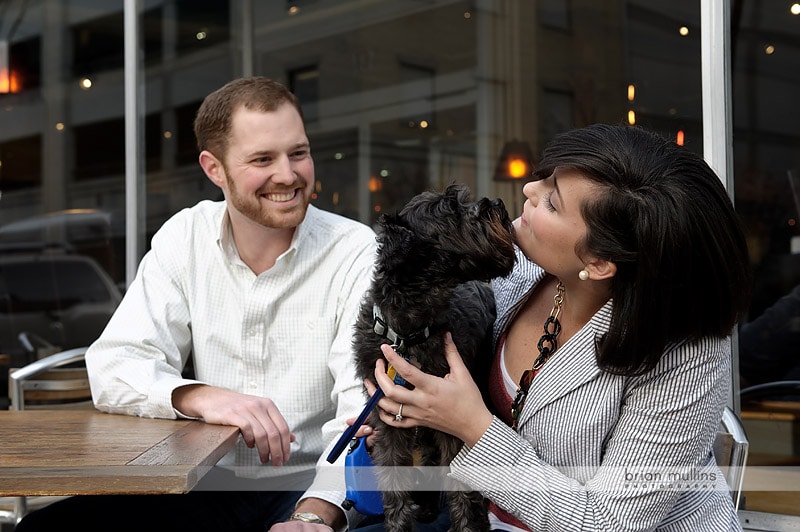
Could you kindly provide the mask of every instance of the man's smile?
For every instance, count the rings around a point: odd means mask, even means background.
[[[295,189],[290,191],[281,193],[266,193],[261,195],[268,200],[276,202],[286,202],[291,200],[295,198],[297,194],[297,189]]]

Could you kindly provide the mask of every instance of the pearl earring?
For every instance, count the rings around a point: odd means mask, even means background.
[[[584,269],[579,272],[578,276],[580,280],[585,281],[589,279],[589,272]]]

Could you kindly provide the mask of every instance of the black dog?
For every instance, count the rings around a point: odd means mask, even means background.
[[[444,193],[425,192],[413,198],[397,215],[382,215],[378,235],[379,249],[373,282],[361,309],[356,327],[355,348],[357,369],[361,378],[373,380],[376,361],[381,355],[380,344],[394,344],[397,351],[428,374],[444,376],[449,370],[444,353],[444,333],[449,330],[461,355],[472,371],[477,355],[489,359],[489,334],[495,315],[493,294],[485,280],[509,274],[514,263],[513,227],[502,201],[483,199],[473,202],[466,186],[449,185]],[[406,430],[388,426],[380,420],[377,411],[373,411],[368,423],[379,430],[371,454],[376,466],[449,466],[463,443],[453,436],[429,429]],[[378,484],[383,496],[386,531],[411,531],[415,517],[423,521],[438,514],[440,494],[434,491],[409,491],[411,467],[378,467]],[[484,531],[489,529],[486,507],[480,493],[452,490],[447,493],[453,531]],[[422,464],[413,464],[415,450]]]

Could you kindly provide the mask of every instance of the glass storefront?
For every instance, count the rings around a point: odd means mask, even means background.
[[[93,0],[0,0],[0,266],[13,255],[56,263],[58,255],[81,254],[94,261],[122,292],[128,281],[126,265],[139,259],[152,235],[170,215],[203,199],[220,199],[221,194],[200,169],[191,125],[203,96],[237,76],[250,73],[274,78],[288,85],[302,100],[316,168],[318,206],[370,224],[382,213],[396,210],[417,193],[455,181],[469,185],[477,195],[503,198],[513,216],[522,210],[521,180],[507,175],[501,153],[530,153],[533,165],[548,140],[561,131],[598,122],[637,124],[657,131],[703,155],[703,71],[701,67],[701,0],[468,0],[268,0],[143,0],[124,3],[138,12],[138,143],[126,145],[125,16],[123,3]],[[730,22],[733,196],[748,229],[752,262],[757,272],[752,309],[736,340],[739,374],[733,389],[742,390],[741,411],[751,444],[749,465],[789,468],[800,462],[800,214],[800,5],[789,1],[732,0]],[[34,327],[22,331],[13,289],[0,277],[1,350],[17,362],[37,355],[16,336],[29,331],[42,350],[88,341],[64,334],[66,308],[56,307]],[[800,515],[800,491],[746,493],[745,509]],[[138,156],[141,217],[126,212],[126,157]],[[126,222],[137,219],[144,244],[132,257],[126,245]]]

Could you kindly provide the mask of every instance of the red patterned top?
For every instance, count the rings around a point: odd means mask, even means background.
[[[505,333],[500,339],[489,374],[488,390],[490,399],[497,414],[500,419],[510,426],[512,425],[511,410],[513,399],[508,393],[505,385],[503,373],[501,366],[502,352],[506,338]],[[488,508],[499,520],[524,530],[531,530],[526,526],[514,516],[501,508],[491,501]]]

